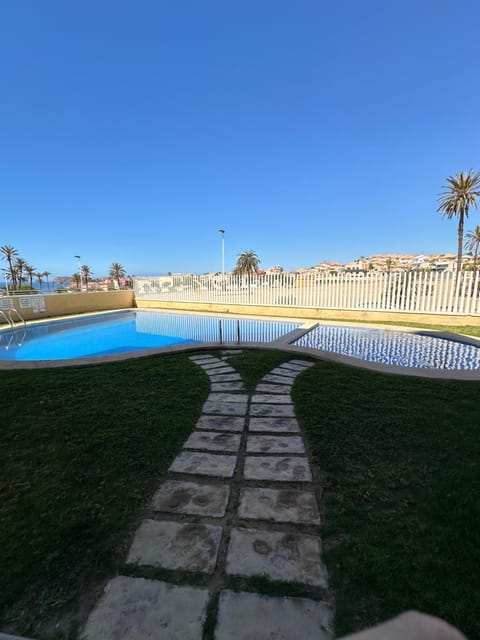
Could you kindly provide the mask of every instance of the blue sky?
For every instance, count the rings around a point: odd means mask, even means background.
[[[340,0],[334,3],[317,0],[245,0],[238,2],[203,0],[85,0],[81,2],[18,0],[0,7],[0,245],[11,244],[36,268],[67,276],[76,270],[78,253],[96,275],[104,275],[113,261],[121,262],[131,275],[221,270],[221,237],[217,229],[225,228],[226,269],[231,269],[242,249],[255,249],[264,268],[278,263],[290,269],[329,260],[349,261],[364,255],[388,252],[411,253],[456,252],[456,224],[436,215],[436,199],[447,176],[472,168],[480,171],[480,89],[478,80],[480,4],[477,0]],[[480,213],[473,212],[466,229],[480,223]]]

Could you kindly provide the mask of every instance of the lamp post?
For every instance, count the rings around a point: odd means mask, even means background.
[[[224,229],[220,229],[219,232],[221,234],[222,238],[222,276],[224,276],[225,272],[224,252],[224,235],[225,231]]]
[[[73,256],[78,259],[78,268],[80,279],[80,290],[83,291],[83,282],[81,268],[81,256],[77,255]]]

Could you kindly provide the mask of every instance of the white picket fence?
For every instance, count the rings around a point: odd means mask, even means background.
[[[288,273],[244,276],[224,275],[178,275],[154,277],[135,277],[134,288],[136,299],[147,300],[290,307],[324,309],[396,311],[441,314],[480,315],[480,272],[464,272],[456,280],[454,272],[421,272],[411,271],[400,273],[386,273],[374,272],[363,275],[346,273],[333,274],[292,274]]]

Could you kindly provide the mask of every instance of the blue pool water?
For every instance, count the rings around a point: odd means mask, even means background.
[[[219,341],[219,319],[211,316],[186,315],[171,313],[140,311],[125,311],[116,313],[57,321],[24,327],[17,326],[14,332],[9,329],[0,332],[0,360],[59,360],[129,352],[178,344]],[[240,341],[252,341],[265,342],[274,340],[298,327],[300,323],[249,320],[232,318],[221,318],[223,341],[236,341],[240,331]]]
[[[406,332],[377,329],[319,325],[293,343],[297,345],[327,351],[378,363],[399,366],[438,369],[472,370],[480,369],[480,348],[477,346],[443,338]]]

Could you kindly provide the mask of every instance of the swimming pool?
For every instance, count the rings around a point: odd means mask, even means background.
[[[293,343],[298,346],[312,348],[381,364],[408,367],[450,370],[480,370],[480,346],[473,344],[424,334],[387,329],[361,328],[340,326],[318,325]]]
[[[298,327],[301,323],[291,322],[231,318],[150,311],[138,311],[130,310],[54,321],[33,325],[17,326],[14,331],[7,329],[0,331],[0,360],[30,361],[41,360],[61,360],[133,352],[146,349],[182,344],[220,341],[220,337],[225,342],[243,341],[268,342],[277,339]]]

